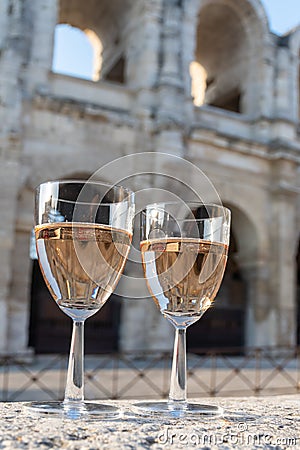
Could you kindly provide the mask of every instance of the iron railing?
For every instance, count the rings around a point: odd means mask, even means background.
[[[201,354],[188,354],[188,393],[190,397],[219,396],[264,395],[300,393],[300,347],[264,347],[262,348],[232,349],[212,349],[205,351],[201,348]],[[168,394],[171,363],[171,354],[167,352],[145,352],[141,351],[92,356],[87,354],[85,364],[85,393],[87,399],[106,399],[166,398]],[[58,400],[63,398],[66,375],[67,355],[56,355],[36,356],[30,361],[22,361],[18,355],[14,356],[1,356],[0,361],[0,401],[9,401],[42,400],[49,399]]]

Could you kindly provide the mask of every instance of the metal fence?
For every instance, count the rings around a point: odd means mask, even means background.
[[[300,393],[300,347],[266,347],[262,348],[201,350],[201,354],[188,354],[188,396],[193,397],[216,396],[269,395],[277,394]],[[87,399],[106,399],[166,398],[168,394],[171,365],[171,354],[167,352],[145,352],[141,351],[92,356],[87,354],[85,362],[85,394]],[[31,361],[23,362],[16,356],[4,356],[0,358],[0,401],[15,401],[57,399],[63,399],[66,376],[67,355],[35,355]]]

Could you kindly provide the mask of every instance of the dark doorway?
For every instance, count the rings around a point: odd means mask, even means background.
[[[212,307],[206,312],[202,318],[188,329],[187,341],[188,351],[195,353],[202,353],[205,349],[218,348],[242,348],[244,344],[245,318],[246,304],[246,285],[237,262],[237,245],[233,234],[230,245],[227,265],[222,284],[216,299]]]
[[[33,348],[36,353],[67,353],[69,350],[72,326],[72,320],[64,314],[56,304],[49,292],[42,275],[39,266],[38,261],[34,259],[32,271],[31,306],[29,332],[29,346]],[[108,301],[100,311],[86,321],[85,334],[85,353],[94,354],[112,352],[118,350],[118,344],[121,301],[120,297],[112,295]]]

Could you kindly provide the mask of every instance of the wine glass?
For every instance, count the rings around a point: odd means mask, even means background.
[[[98,182],[65,180],[67,181],[51,181],[40,185],[36,190],[35,229],[36,247],[41,270],[46,283],[54,299],[61,310],[73,319],[73,327],[64,402],[32,402],[26,405],[29,411],[54,415],[62,415],[68,418],[75,419],[84,417],[105,419],[117,417],[119,413],[118,409],[112,405],[84,402],[84,324],[86,319],[96,313],[105,304],[120,278],[128,255],[132,239],[134,210],[134,194],[129,190],[119,186],[113,186]]]
[[[191,417],[197,417],[203,415],[219,415],[223,412],[221,408],[215,405],[206,405],[187,402],[186,365],[186,331],[187,327],[199,320],[207,309],[211,306],[219,289],[223,276],[227,260],[230,230],[230,210],[219,205],[181,202],[160,203],[149,205],[141,212],[141,240],[140,244],[143,269],[147,285],[151,295],[163,315],[176,328],[169,397],[168,401],[135,403],[132,408],[139,414],[151,414],[170,418]]]

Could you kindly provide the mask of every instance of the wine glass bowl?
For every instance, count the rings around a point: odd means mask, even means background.
[[[36,193],[35,225],[35,234],[38,259],[44,279],[54,299],[61,310],[73,319],[73,329],[64,402],[33,402],[26,406],[32,411],[41,413],[64,415],[69,418],[90,417],[112,418],[118,415],[118,410],[110,405],[101,405],[97,403],[84,402],[83,335],[85,320],[97,312],[106,302],[120,279],[131,245],[134,212],[134,197],[131,191],[119,186],[111,186],[104,183],[66,180],[49,182],[39,186]]]
[[[185,336],[187,327],[199,320],[208,308],[212,305],[221,284],[226,265],[229,241],[230,211],[222,206],[199,203],[172,202],[148,205],[141,214],[141,241],[140,246],[144,274],[149,291],[164,317],[170,321],[176,330],[169,402],[145,402],[134,405],[134,410],[139,413],[159,414],[171,417],[179,417],[189,415],[197,416],[203,414],[221,414],[220,407],[186,402],[186,361]]]

